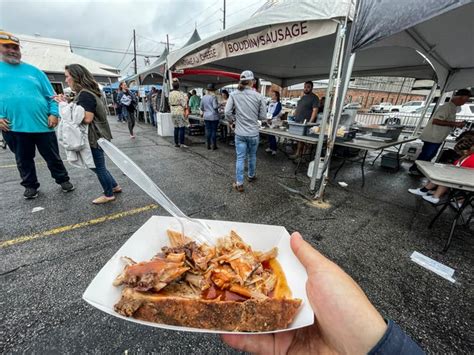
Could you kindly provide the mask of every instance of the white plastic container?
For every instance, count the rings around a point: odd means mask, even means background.
[[[157,116],[157,134],[160,136],[166,137],[173,136],[174,134],[174,125],[170,113],[158,113]]]
[[[324,158],[321,158],[320,161],[317,175],[317,179],[320,179],[321,177],[322,170],[324,166]],[[315,162],[314,160],[309,163],[309,164],[307,172],[307,176],[310,178],[312,177],[314,166],[314,162]]]

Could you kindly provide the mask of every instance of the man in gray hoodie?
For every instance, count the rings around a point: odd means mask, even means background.
[[[256,155],[259,142],[259,119],[266,120],[266,104],[263,96],[252,88],[255,82],[254,74],[251,71],[247,70],[241,73],[239,85],[237,91],[232,92],[226,104],[225,111],[225,116],[232,119],[233,115],[235,122],[235,146],[237,158],[236,161],[236,180],[232,185],[238,192],[244,192],[244,170],[245,158],[248,157],[248,181],[251,182],[256,179]]]

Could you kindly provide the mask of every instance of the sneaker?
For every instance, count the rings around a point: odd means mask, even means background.
[[[93,204],[103,204],[111,202],[115,200],[115,196],[109,197],[102,195],[104,196],[101,196],[92,201]]]
[[[180,147],[183,148],[188,148],[188,146],[184,144],[181,144]]]
[[[271,150],[271,155],[274,156],[278,153],[277,152],[273,150],[272,152]]]
[[[244,186],[240,184],[238,184],[234,182],[232,185],[235,190],[242,193],[243,191],[244,193]]]
[[[213,147],[212,145],[212,150],[217,150],[218,148],[215,144]]]
[[[433,204],[438,204],[440,200],[440,199],[433,196],[427,195],[426,196],[422,196],[423,199]]]
[[[122,192],[122,188],[118,185],[112,189],[113,193],[120,193]]]
[[[252,182],[256,181],[257,178],[256,175],[252,177],[247,177],[248,182]]]
[[[266,153],[270,153],[273,152],[270,148],[266,148],[265,151]]]
[[[180,145],[179,144],[175,144],[175,147],[180,147]]]
[[[70,192],[76,189],[75,188],[69,181],[67,181],[60,184],[63,192],[68,193],[66,192]]]
[[[422,196],[427,196],[428,194],[428,192],[421,191],[421,188],[416,188],[418,189],[408,189],[408,193],[409,192],[415,195]]]
[[[135,135],[130,135],[130,136],[131,139],[135,139],[136,138]]]
[[[38,189],[34,188],[26,188],[24,194],[24,198],[27,199],[35,199],[38,195]]]

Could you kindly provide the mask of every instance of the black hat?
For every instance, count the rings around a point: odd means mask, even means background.
[[[216,90],[215,85],[211,83],[212,84],[208,84],[207,86],[207,90],[214,91]]]
[[[471,90],[467,89],[460,89],[455,92],[454,96],[467,96],[471,97],[472,95]]]

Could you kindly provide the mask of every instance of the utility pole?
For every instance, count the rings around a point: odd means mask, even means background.
[[[169,53],[170,46],[169,41],[169,36],[167,33],[166,38],[166,47]]]
[[[134,55],[134,74],[137,74],[137,62],[136,45],[136,36],[135,29],[133,29],[133,33]]]
[[[226,26],[226,0],[223,0],[223,30],[225,30]]]

